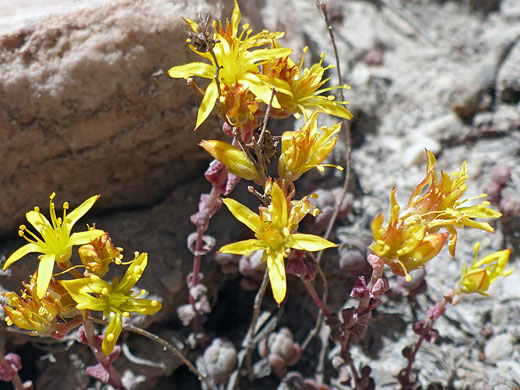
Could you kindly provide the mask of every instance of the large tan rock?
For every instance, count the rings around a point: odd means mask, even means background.
[[[214,137],[219,129],[216,120],[209,120],[197,133],[192,132],[201,97],[181,80],[171,80],[166,73],[169,67],[198,59],[185,45],[186,27],[180,16],[197,17],[199,13],[211,12],[214,17],[221,17],[219,1],[126,0],[65,2],[56,0],[43,3],[29,1],[15,2],[0,0],[2,7],[0,25],[0,234],[11,230],[35,204],[45,206],[51,192],[58,192],[57,203],[67,200],[74,206],[92,194],[101,193],[103,197],[102,207],[109,208],[151,203],[163,195],[181,179],[202,170],[208,156],[196,145],[200,139]]]

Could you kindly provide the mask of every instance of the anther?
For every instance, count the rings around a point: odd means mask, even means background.
[[[104,287],[101,292],[103,296],[104,295],[108,295],[109,293],[109,292],[108,288]]]
[[[112,333],[110,333],[106,335],[108,343],[109,342],[110,342],[114,341],[115,337],[116,336]]]

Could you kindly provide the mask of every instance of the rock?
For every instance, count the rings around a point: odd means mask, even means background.
[[[500,6],[500,11],[503,16],[507,18],[510,18],[514,20],[518,20],[519,17],[520,19],[520,3],[516,0],[502,0]]]
[[[454,84],[448,98],[448,102],[453,110],[461,119],[466,120],[470,119],[477,113],[489,110],[492,104],[491,88],[494,82],[496,66],[497,63],[496,58],[491,57],[487,61],[478,66],[465,70],[454,79]]]
[[[441,141],[450,138],[453,134],[457,134],[461,132],[463,124],[459,118],[453,113],[449,113],[444,115],[420,125],[413,131],[409,133],[410,138],[415,138],[415,133],[424,135],[433,138],[434,140]]]
[[[162,0],[140,1],[116,0],[109,2],[93,1],[64,6],[64,2],[56,1],[47,9],[36,2],[8,3],[2,8],[0,36],[0,137],[3,141],[0,147],[0,163],[2,167],[0,207],[0,233],[20,223],[24,213],[36,205],[45,206],[52,191],[57,192],[59,202],[66,200],[74,206],[91,194],[102,193],[104,200],[100,206],[106,208],[150,204],[160,198],[181,179],[202,169],[206,155],[196,144],[203,137],[214,137],[219,128],[212,119],[196,133],[192,132],[201,97],[181,80],[168,78],[167,71],[171,66],[198,60],[185,45],[186,26],[180,15],[196,18],[199,12],[211,12],[214,17],[220,16],[220,3],[201,1],[187,3]]]
[[[513,351],[513,347],[514,339],[510,334],[501,334],[491,338],[487,343],[484,348],[484,354],[487,362],[494,364],[510,356]]]
[[[518,103],[520,100],[520,44],[517,43],[510,51],[500,69],[497,76],[497,97],[500,102],[511,103]]]
[[[416,133],[413,134],[415,135],[407,137],[410,139],[410,145],[404,150],[401,161],[404,166],[409,167],[416,165],[420,165],[426,161],[426,156],[425,149],[427,149],[435,155],[440,151],[441,147],[440,143],[434,139],[427,136]]]

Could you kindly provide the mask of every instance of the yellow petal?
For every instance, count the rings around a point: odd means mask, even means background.
[[[272,200],[272,225],[276,230],[282,231],[287,225],[287,218],[288,220],[287,211],[287,201],[283,192],[276,181],[273,185],[271,194]]]
[[[231,198],[224,198],[223,202],[236,219],[243,223],[248,227],[256,234],[258,234],[266,224],[262,221],[259,216],[250,210],[250,209]]]
[[[45,255],[41,256],[39,265],[38,269],[37,286],[37,296],[41,299],[45,294],[47,290],[49,284],[52,277],[54,267],[55,255]]]
[[[83,216],[91,209],[94,204],[100,197],[100,195],[94,195],[83,202],[83,203],[68,214],[67,214],[65,223],[69,226],[68,230],[70,233],[70,228]]]
[[[184,78],[186,79],[192,76],[197,76],[206,78],[213,79],[215,75],[215,66],[202,62],[193,62],[190,63],[170,68],[168,72],[169,76],[173,78]]]
[[[132,263],[126,272],[122,280],[117,286],[116,291],[126,293],[135,285],[142,275],[147,265],[147,261],[148,257],[147,253],[141,253]]]
[[[117,313],[110,313],[110,320],[107,328],[104,335],[102,343],[102,350],[104,355],[107,356],[111,353],[115,345],[122,330],[122,315]]]
[[[254,251],[261,250],[265,249],[265,247],[260,240],[253,239],[246,240],[240,241],[226,245],[219,249],[219,253],[241,254],[248,255]]]
[[[321,108],[324,113],[347,119],[349,120],[353,118],[352,113],[340,103],[338,102],[328,100],[324,100],[320,104],[316,104],[316,108],[317,107]]]
[[[286,279],[284,259],[283,252],[277,251],[273,251],[268,255],[267,260],[267,264],[270,283],[275,301],[279,304],[284,300],[286,293],[287,286],[286,285]]]
[[[149,315],[154,314],[159,311],[162,307],[162,305],[159,301],[155,300],[141,299],[131,299],[126,302],[120,305],[118,309],[124,312],[133,312],[144,315]]]
[[[205,149],[208,153],[227,167],[230,172],[246,180],[259,180],[259,175],[255,167],[243,151],[225,142],[216,140],[202,140],[200,146]]]
[[[232,25],[232,31],[233,31],[232,35],[236,35],[236,34],[238,30],[239,23],[241,19],[241,14],[237,0],[235,0],[234,3],[234,8],[232,14],[232,21],[231,19]]]
[[[39,246],[33,243],[30,243],[23,246],[14,252],[7,260],[3,267],[4,272],[10,265],[11,265],[26,255],[30,253],[37,252],[42,252],[42,251]]]
[[[68,243],[70,246],[87,244],[88,243],[93,240],[101,236],[105,233],[103,230],[97,229],[93,229],[82,232],[75,233],[70,236]]]
[[[315,235],[309,234],[296,233],[290,235],[292,241],[290,244],[290,248],[303,250],[310,251],[317,251],[328,248],[337,247],[337,245],[321,237]]]
[[[198,31],[198,23],[190,19],[183,17],[183,19],[188,25],[193,32],[197,33]]]
[[[218,91],[215,80],[208,85],[205,92],[204,96],[199,108],[197,120],[195,130],[207,119],[211,112],[213,108],[218,97]]]
[[[47,218],[40,212],[38,211],[32,210],[26,213],[26,217],[27,221],[31,223],[32,226],[36,229],[38,233],[42,234],[42,232],[49,229],[52,230],[53,228]]]

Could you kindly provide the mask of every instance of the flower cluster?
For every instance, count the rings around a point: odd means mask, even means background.
[[[68,203],[63,204],[63,217],[57,217],[53,193],[50,197],[50,223],[37,206],[26,214],[28,220],[40,236],[36,235],[22,225],[19,232],[29,243],[17,250],[9,257],[4,265],[4,270],[26,255],[33,252],[40,253],[38,270],[34,272],[28,283],[23,283],[24,289],[20,295],[13,292],[3,293],[9,302],[3,307],[7,315],[6,320],[8,325],[15,325],[39,335],[50,335],[56,337],[63,337],[72,329],[83,323],[88,316],[88,310],[103,312],[104,317],[111,317],[103,339],[102,348],[105,357],[111,353],[122,329],[122,316],[129,316],[129,311],[141,314],[153,314],[162,308],[157,300],[137,299],[145,290],[133,295],[132,288],[140,278],[147,264],[147,253],[136,255],[120,283],[116,277],[111,284],[101,279],[107,272],[111,264],[121,264],[122,248],[115,248],[107,232],[89,227],[85,232],[71,233],[73,226],[93,205],[100,195],[89,198],[77,208],[67,215]],[[83,266],[73,266],[70,260],[72,256],[72,247],[79,245],[78,252]],[[54,274],[55,262],[64,272]],[[74,278],[58,280],[58,276],[64,274]],[[84,274],[79,273],[77,267],[84,267]]]
[[[442,171],[439,179],[436,172],[436,159],[430,151],[426,151],[427,155],[427,173],[425,178],[414,190],[406,208],[401,212],[395,197],[395,187],[392,191],[390,218],[386,225],[382,214],[377,215],[372,222],[371,227],[374,239],[374,243],[370,246],[371,251],[383,259],[395,274],[409,278],[409,271],[421,268],[438,254],[448,240],[449,253],[454,257],[457,238],[457,229],[464,227],[480,229],[489,232],[494,232],[493,228],[489,223],[475,220],[479,218],[498,218],[502,215],[489,207],[489,201],[483,201],[478,204],[469,206],[464,205],[471,199],[461,199],[468,186],[465,183],[468,178],[466,161],[459,171],[450,175]],[[483,193],[479,198],[486,197]],[[503,254],[498,257],[504,258]]]
[[[191,78],[197,76],[212,80],[203,92],[203,99],[200,106],[196,123],[196,129],[206,120],[216,105],[221,118],[233,126],[242,127],[246,122],[254,120],[255,115],[263,115],[260,104],[271,104],[276,116],[301,115],[309,116],[315,109],[350,120],[352,114],[343,106],[348,103],[335,101],[332,95],[326,96],[322,94],[334,88],[321,88],[329,79],[323,78],[325,71],[331,67],[322,67],[323,55],[320,62],[309,68],[303,68],[303,57],[297,65],[290,59],[291,49],[281,47],[278,41],[285,33],[264,31],[254,36],[246,23],[239,32],[241,14],[236,0],[231,21],[215,23],[211,29],[207,20],[199,23],[189,19],[185,19],[193,34],[188,40],[189,46],[195,53],[210,62],[195,62],[173,67],[168,71],[171,78],[184,78],[193,82]],[[339,87],[349,89],[348,85]]]
[[[241,14],[236,0],[231,21],[210,24],[209,19],[202,19],[200,23],[185,18],[191,30],[187,43],[194,52],[209,62],[195,62],[170,68],[169,75],[174,78],[185,78],[203,94],[196,124],[196,129],[205,121],[214,107],[224,121],[223,132],[236,138],[230,143],[217,140],[204,140],[199,144],[219,162],[205,175],[214,186],[213,195],[201,198],[197,220],[202,228],[207,227],[207,221],[220,205],[214,195],[216,190],[227,195],[236,183],[237,178],[249,180],[263,187],[263,203],[257,214],[233,199],[227,198],[222,201],[234,216],[253,231],[255,238],[224,245],[218,252],[247,255],[255,251],[263,251],[262,259],[266,261],[273,295],[277,303],[281,303],[287,294],[285,260],[292,250],[319,251],[336,245],[316,235],[298,233],[299,222],[308,214],[315,216],[321,211],[311,205],[307,197],[294,201],[295,189],[294,182],[313,167],[323,172],[325,166],[341,167],[323,163],[336,144],[341,124],[318,128],[318,117],[320,112],[351,120],[352,115],[345,106],[349,102],[335,101],[334,96],[323,94],[335,88],[349,89],[346,85],[328,88],[323,86],[330,80],[323,75],[333,66],[323,66],[324,56],[309,68],[304,68],[304,54],[297,64],[290,59],[291,50],[281,46],[278,41],[284,33],[264,31],[254,35],[248,25],[239,26]],[[304,115],[305,122],[298,131],[285,131],[281,137],[272,137],[269,131],[259,125],[259,119],[269,113],[274,118]],[[278,178],[269,177],[266,166],[275,156],[278,160]],[[192,81],[193,75],[211,80],[204,92]],[[281,139],[281,152],[277,150]]]

